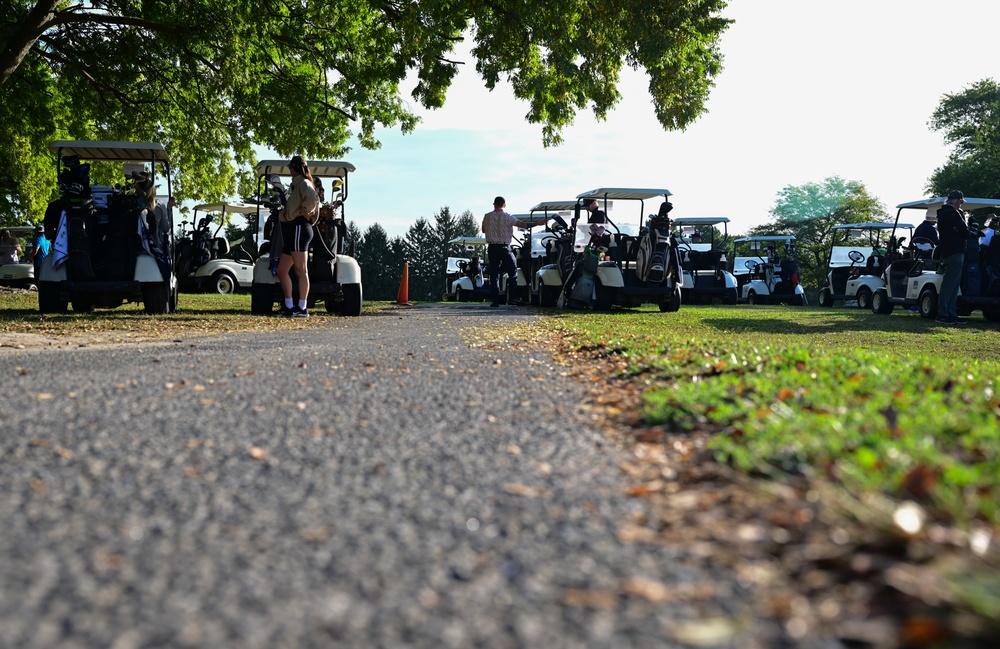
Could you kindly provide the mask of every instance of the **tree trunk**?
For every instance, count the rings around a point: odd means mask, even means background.
[[[7,48],[0,56],[0,88],[4,85],[12,76],[41,36],[52,25],[56,15],[55,9],[60,4],[60,0],[39,0],[24,20],[14,28],[14,33],[10,40]]]

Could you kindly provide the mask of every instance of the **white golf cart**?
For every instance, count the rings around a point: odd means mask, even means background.
[[[45,218],[45,233],[53,242],[52,252],[41,265],[37,285],[40,312],[65,312],[71,302],[75,311],[92,311],[95,307],[114,308],[126,302],[142,302],[146,313],[161,314],[175,310],[177,305],[177,279],[172,266],[174,245],[171,208],[160,204],[151,213],[147,208],[144,190],[154,187],[160,170],[170,193],[170,165],[164,146],[158,143],[60,140],[52,143],[50,149],[56,158],[61,198],[49,205]],[[83,161],[124,163],[122,183],[112,187],[90,185],[90,165]]]
[[[572,220],[563,236],[571,237],[573,256],[564,255],[559,262],[541,267],[537,275],[542,304],[547,305],[547,295],[562,295],[567,305],[581,307],[591,306],[602,311],[616,304],[632,307],[651,302],[658,304],[661,311],[670,312],[678,310],[681,304],[681,271],[677,243],[670,231],[669,206],[667,199],[672,193],[666,189],[600,188],[578,195]],[[583,201],[594,199],[607,216],[611,200],[617,205],[628,202],[638,202],[638,234],[633,234],[625,225],[619,226],[608,214],[606,224],[581,223]],[[659,213],[646,215],[646,200],[662,199]]]
[[[900,249],[903,242],[912,234],[913,225],[904,223],[896,224],[895,230],[901,233],[906,232],[906,237],[897,238],[893,231],[895,226],[890,223],[870,222],[838,225],[832,228],[831,248],[828,257],[827,285],[819,291],[819,306],[830,307],[837,301],[855,301],[860,309],[870,309],[873,294],[885,285],[884,272],[888,264],[902,256]]]
[[[716,241],[717,226],[722,226],[722,242],[728,239],[727,225],[730,220],[726,217],[675,217],[672,221],[680,253],[683,274],[682,289],[683,303],[688,304],[703,302],[710,303],[717,298],[725,304],[736,304],[739,298],[737,281],[734,275],[728,271],[728,261],[721,243]],[[705,234],[709,235],[706,241]]]
[[[33,248],[33,241],[36,231],[35,226],[12,226],[3,228],[9,231],[12,238],[21,241],[22,254],[18,259],[18,263],[13,263],[0,265],[0,285],[14,288],[31,289],[36,289],[34,268],[31,259]]]
[[[231,294],[241,289],[248,290],[252,286],[255,256],[243,246],[244,238],[231,242],[219,234],[227,223],[231,214],[256,214],[260,208],[256,205],[232,202],[201,204],[194,207],[190,231],[185,231],[186,221],[181,222],[182,234],[177,240],[175,262],[180,289],[188,291],[207,291],[222,294]],[[199,219],[199,213],[204,215]]]
[[[806,304],[805,290],[798,281],[798,268],[794,260],[794,235],[769,235],[739,238],[734,241],[734,257],[733,274],[736,278],[740,289],[740,301],[750,304],[777,304],[784,303],[800,307]],[[783,254],[779,256],[779,248]]]
[[[480,301],[490,298],[490,289],[484,252],[487,244],[486,239],[482,237],[458,237],[447,242],[451,246],[459,246],[470,256],[466,257],[448,257],[446,268],[446,289],[444,298],[448,301],[457,301],[461,302]]]
[[[319,161],[308,164],[314,178],[328,178],[333,180],[329,189],[331,201],[320,208],[319,220],[314,226],[314,235],[308,255],[308,269],[310,285],[307,305],[311,308],[317,301],[322,301],[328,313],[338,312],[345,316],[359,316],[362,310],[361,270],[357,261],[344,253],[345,249],[346,229],[343,206],[348,196],[348,175],[356,169],[351,163],[340,161]],[[278,212],[283,208],[286,192],[281,179],[292,177],[286,160],[266,160],[258,163],[255,169],[258,180],[258,196],[268,195],[270,214],[263,233],[260,232],[260,216],[253,220],[260,256],[255,263],[251,291],[251,313],[267,316],[272,313],[274,303],[283,299],[277,273],[277,261],[281,251],[270,247],[271,241],[278,224]],[[293,298],[297,300],[297,282],[293,273]],[[262,234],[266,243],[258,242]]]
[[[909,307],[916,306],[921,316],[930,319],[937,318],[938,301],[943,275],[938,272],[938,263],[920,254],[919,250],[931,242],[919,237],[911,241],[906,256],[890,263],[885,272],[885,286],[875,291],[872,297],[871,309],[875,313],[889,314],[898,305]],[[1000,268],[991,263],[973,272],[982,274],[976,279],[985,280],[976,283],[978,290],[969,291],[970,284],[964,276],[957,304],[958,315],[966,316],[975,310],[981,310],[985,319],[992,322],[1000,321],[1000,281],[995,281],[1000,275]],[[896,227],[900,229],[899,220],[904,210],[921,210],[927,213],[935,213],[947,200],[944,196],[925,199],[897,205]],[[1000,199],[978,198],[964,198],[963,209],[1000,209]]]
[[[518,273],[518,285],[523,287],[522,300],[536,306],[555,307],[562,289],[562,268],[568,273],[572,268],[575,255],[573,243],[575,233],[569,229],[567,221],[572,219],[578,202],[574,199],[565,201],[543,201],[532,207],[526,221],[544,226],[543,230],[531,233],[528,239],[530,245],[521,245],[517,259]],[[550,284],[545,284],[545,278],[549,278]]]

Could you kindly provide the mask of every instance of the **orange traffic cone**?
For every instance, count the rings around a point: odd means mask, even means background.
[[[402,305],[407,306],[411,305],[408,300],[408,262],[404,262],[403,272],[400,286],[397,295],[397,299],[396,301],[397,305]]]

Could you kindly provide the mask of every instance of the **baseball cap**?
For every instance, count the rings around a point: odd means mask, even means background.
[[[958,190],[952,190],[948,196],[948,200],[953,200],[960,199],[964,200],[964,196],[962,192]]]

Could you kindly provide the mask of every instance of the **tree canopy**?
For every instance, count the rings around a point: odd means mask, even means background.
[[[54,183],[43,182],[39,170],[52,165],[46,145],[56,138],[158,141],[166,145],[179,179],[178,196],[211,201],[239,193],[238,174],[252,164],[254,145],[316,158],[343,157],[353,136],[366,148],[378,148],[376,129],[385,126],[409,132],[419,123],[409,99],[427,108],[440,108],[462,61],[456,60],[455,47],[468,37],[477,73],[491,90],[502,80],[509,81],[516,97],[528,103],[527,120],[540,125],[543,142],[556,145],[578,110],[590,109],[600,119],[620,100],[616,88],[623,65],[645,69],[656,114],[665,129],[683,129],[700,115],[723,61],[717,43],[730,21],[719,16],[728,0],[497,0],[456,3],[449,0],[305,0],[289,3],[266,0],[251,3],[214,0],[95,0],[81,4],[67,0],[0,0],[4,26],[0,33],[0,208],[23,217],[38,214]]]
[[[962,190],[966,195],[987,198],[1000,197],[1000,177],[996,174],[1000,165],[1000,86],[993,79],[984,79],[957,93],[944,95],[932,116],[930,123],[931,128],[942,133],[946,143],[954,145],[954,149],[943,166],[935,170],[928,182],[927,189],[935,195],[942,196],[954,189]]]
[[[774,220],[753,228],[748,235],[790,234],[796,237],[796,260],[800,268],[800,279],[808,288],[819,288],[824,284],[826,273],[826,259],[835,225],[862,222],[886,222],[886,208],[877,197],[870,195],[861,181],[848,181],[838,176],[830,176],[820,183],[812,182],[797,186],[789,185],[780,190],[771,211]]]

